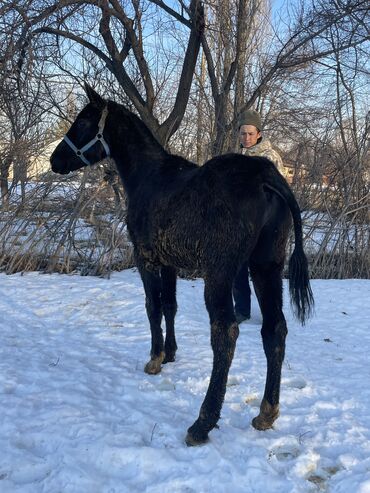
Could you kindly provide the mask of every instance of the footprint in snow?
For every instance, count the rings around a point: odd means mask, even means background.
[[[269,461],[273,458],[280,462],[285,462],[289,461],[298,457],[300,453],[300,451],[299,447],[293,444],[282,444],[270,450],[269,455]]]
[[[17,465],[10,474],[9,479],[16,485],[24,485],[43,481],[46,477],[50,475],[51,471],[50,467],[46,464],[35,463],[29,462],[24,462]]]
[[[334,475],[341,470],[341,467],[335,465],[332,466],[320,468],[314,473],[313,473],[306,478],[308,481],[316,485],[318,491],[327,491],[327,481]]]
[[[162,378],[156,386],[156,390],[165,391],[172,391],[176,389],[175,385],[170,379],[166,378]]]
[[[297,376],[299,377],[295,377],[283,379],[282,384],[283,385],[286,387],[296,389],[303,389],[307,386],[307,382],[301,377]]]

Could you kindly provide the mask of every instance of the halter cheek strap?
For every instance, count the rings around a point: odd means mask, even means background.
[[[63,139],[75,153],[83,162],[83,163],[87,165],[91,165],[90,161],[83,154],[90,148],[98,141],[103,145],[106,154],[106,158],[110,156],[110,150],[108,145],[104,138],[103,134],[105,125],[106,119],[108,115],[108,109],[106,105],[102,112],[100,120],[98,124],[98,132],[95,137],[82,147],[83,148],[78,149],[75,145],[69,138],[66,134]]]

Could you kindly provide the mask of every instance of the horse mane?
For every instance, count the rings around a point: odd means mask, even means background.
[[[117,119],[117,125],[125,123],[124,130],[133,134],[136,132],[140,134],[140,138],[144,140],[145,143],[142,147],[143,152],[147,146],[150,150],[154,148],[158,152],[167,153],[167,152],[147,126],[140,118],[140,117],[120,103],[118,103],[112,100],[108,100],[108,109],[109,113],[115,114]]]

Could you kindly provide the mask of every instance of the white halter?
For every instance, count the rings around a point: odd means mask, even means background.
[[[84,156],[84,152],[85,152],[90,148],[97,142],[100,141],[103,146],[106,153],[106,157],[110,157],[110,150],[108,145],[103,136],[105,124],[106,119],[108,115],[108,109],[106,105],[102,112],[100,120],[98,124],[98,132],[94,138],[92,139],[80,149],[77,148],[69,138],[66,134],[63,140],[66,142],[79,158],[87,165],[91,165],[88,159]]]

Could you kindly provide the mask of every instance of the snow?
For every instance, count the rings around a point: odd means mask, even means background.
[[[219,426],[210,433],[210,441],[202,446],[188,448],[184,442],[186,431],[196,418],[209,381],[212,362],[208,319],[203,300],[203,281],[178,280],[177,340],[179,348],[176,362],[164,366],[161,375],[151,376],[143,372],[150,346],[150,334],[144,308],[143,289],[137,271],[130,270],[113,274],[111,279],[34,273],[0,276],[0,417],[0,493],[164,493],[233,493],[370,492],[370,410],[369,361],[370,333],[369,280],[313,280],[312,284],[316,300],[316,316],[303,328],[293,319],[287,298],[285,310],[289,329],[281,392],[281,415],[271,430],[260,432],[251,427],[251,420],[257,414],[264,387],[266,365],[260,335],[261,316],[254,296],[252,302],[252,320],[242,323]]]

